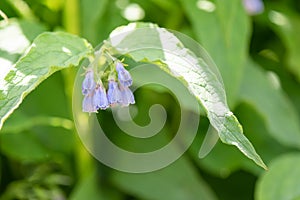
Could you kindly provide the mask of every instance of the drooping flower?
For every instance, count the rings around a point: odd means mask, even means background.
[[[104,88],[102,87],[104,86],[97,85],[94,93],[93,100],[93,105],[95,105],[96,109],[97,109],[101,108],[100,109],[104,110],[109,107],[109,106],[106,93]]]
[[[85,95],[86,95],[92,92],[95,88],[96,84],[94,78],[94,74],[92,70],[88,70],[85,75],[85,77],[82,84],[82,94]]]
[[[249,15],[256,15],[262,13],[264,9],[264,5],[262,0],[243,0],[243,3],[246,10]]]
[[[114,80],[109,80],[107,95],[107,99],[109,104],[112,105],[120,103],[122,103],[121,91],[120,90],[118,86],[118,83]]]
[[[128,87],[132,85],[132,79],[130,74],[124,67],[124,66],[121,62],[117,62],[116,65],[116,70],[118,74],[118,79],[120,83],[121,84],[125,87]]]
[[[132,92],[129,88],[132,84],[132,78],[130,74],[124,67],[122,62],[111,56],[115,64],[115,69],[111,68],[103,71],[97,72],[98,68],[93,69],[91,66],[86,71],[84,79],[82,83],[82,93],[84,96],[82,103],[82,111],[90,113],[97,112],[98,109],[104,110],[112,106],[116,105],[127,106],[135,103],[134,96]],[[108,82],[107,93],[106,89],[102,83],[102,79],[106,79],[108,74]]]
[[[96,105],[95,105],[93,100],[94,96],[94,92],[90,93],[84,96],[84,98],[82,104],[82,111],[85,112],[91,113],[93,112],[97,112],[97,110]]]
[[[121,105],[124,106],[129,106],[129,104],[134,104],[135,102],[134,96],[132,92],[128,87],[124,87],[121,85],[120,84],[120,89],[121,93],[122,101]]]

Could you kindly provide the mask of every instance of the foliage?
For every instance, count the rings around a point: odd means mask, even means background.
[[[300,92],[299,39],[300,8],[296,0],[282,1],[264,1],[265,9],[261,14],[250,16],[243,7],[242,0],[207,0],[134,1],[118,0],[114,1],[102,0],[2,0],[0,4],[0,9],[9,17],[9,21],[1,20],[0,25],[0,194],[0,199],[178,199],[281,199],[296,199],[300,198],[299,187],[299,171],[297,167],[299,160],[300,136]],[[120,32],[123,28],[115,28],[129,23],[132,16],[141,21],[149,21],[163,27],[176,30],[190,36],[201,44],[209,54],[221,73],[225,88],[218,74],[209,67],[213,64],[206,60],[202,60],[184,47],[174,34],[157,28],[150,32],[138,32],[125,38],[117,45],[113,46],[131,62],[154,62],[168,73],[178,78],[200,102],[201,108],[206,111],[207,117],[201,116],[197,136],[188,151],[178,160],[166,168],[146,174],[132,174],[121,172],[108,168],[92,158],[79,141],[72,118],[72,90],[77,69],[85,59],[93,56],[93,48],[113,33]],[[171,137],[180,115],[176,109],[177,103],[167,90],[155,87],[138,89],[135,93],[138,111],[135,120],[138,124],[147,124],[149,120],[147,110],[153,104],[161,103],[172,117],[167,126],[161,133]],[[141,35],[144,41],[137,41],[134,45],[157,47],[165,45],[160,42],[156,34],[165,34],[170,41],[177,44],[172,53],[180,57],[189,55],[189,61],[200,67],[191,73],[189,64],[172,57],[160,56],[166,52],[153,51],[133,52],[126,52],[126,48]],[[215,127],[221,139],[206,158],[199,159],[198,152],[210,123]],[[118,144],[131,144],[112,123],[113,119],[110,112],[103,111],[98,115],[104,123],[110,125],[111,138]],[[154,139],[145,145],[137,141],[137,148],[147,148],[149,144],[160,145],[164,142]],[[259,165],[265,167],[260,155],[270,169],[265,171],[246,158],[243,153]],[[223,110],[215,110],[214,103],[222,104]],[[150,24],[138,23],[138,26],[154,26]],[[136,8],[129,13],[137,15],[127,16],[130,9]],[[175,67],[169,63],[180,63]],[[237,149],[226,144],[236,145]],[[197,85],[197,81],[203,84]]]

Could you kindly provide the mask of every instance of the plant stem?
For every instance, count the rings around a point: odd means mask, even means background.
[[[63,22],[65,30],[68,32],[79,35],[80,31],[80,19],[79,0],[65,0]],[[76,172],[79,179],[85,177],[89,172],[94,167],[92,159],[89,153],[82,144],[79,138],[75,129],[74,130],[74,136],[76,137],[76,141],[74,149],[74,153],[76,158]],[[64,77],[65,85],[65,91],[70,107],[69,106],[70,114],[71,118],[73,118],[72,108],[72,104],[73,88],[75,80],[77,70],[75,68],[71,68],[61,71]]]

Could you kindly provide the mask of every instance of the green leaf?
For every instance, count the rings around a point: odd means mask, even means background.
[[[50,158],[51,152],[47,150],[44,146],[39,143],[38,139],[34,137],[33,133],[24,132],[21,134],[16,134],[12,133],[8,134],[0,134],[0,145],[2,153],[11,158],[20,161],[40,161],[45,160]]]
[[[218,141],[214,147],[209,153],[208,155],[203,158],[199,159],[198,152],[199,154],[199,148],[201,148],[203,144],[203,136],[198,133],[192,146],[190,147],[189,152],[197,165],[201,168],[217,177],[226,178],[231,174],[236,171],[243,168],[243,163],[250,160],[245,159],[243,155],[239,152],[232,146],[225,145],[225,144]],[[261,168],[258,168],[250,161],[254,166],[256,170]]]
[[[120,14],[121,9],[118,7],[118,3],[114,1],[102,0],[81,0],[80,3],[81,14],[82,14],[81,22],[82,27],[81,28],[81,35],[87,39],[91,44],[95,46],[102,42],[103,40],[107,38],[110,33],[114,28],[129,22]],[[126,6],[127,2],[123,2],[123,6]]]
[[[66,97],[64,83],[62,78],[62,74],[59,72],[54,74],[41,83],[38,87],[25,98],[22,103],[5,122],[0,132],[0,133],[21,133],[25,130],[32,130],[41,143],[50,150],[61,153],[70,153],[74,150],[74,146],[76,139],[76,135],[73,134],[74,128],[74,123],[70,120],[68,107],[69,103]],[[53,101],[60,102],[54,104]]]
[[[259,175],[264,171],[262,169],[258,168],[249,160],[244,159],[242,154],[238,152],[231,146],[225,145],[219,142],[209,154],[203,159],[199,159],[197,156],[198,151],[201,145],[201,139],[202,135],[198,134],[193,145],[191,146],[190,150],[195,161],[198,165],[216,176],[219,176],[223,178],[226,177],[234,172],[242,169],[251,172],[252,174]],[[245,134],[258,150],[258,152],[264,159],[267,164],[279,155],[288,152],[290,149],[283,146],[277,141],[271,137],[270,131],[268,130],[264,121],[264,118],[254,106],[246,103],[242,103],[237,106],[235,113],[243,126],[244,132]],[[202,122],[206,119],[201,119]]]
[[[190,20],[196,37],[201,43],[203,46],[209,53],[219,68],[225,84],[226,92],[228,97],[229,105],[234,105],[236,99],[243,70],[243,66],[245,62],[248,51],[249,35],[250,35],[249,20],[244,10],[241,0],[229,0],[226,1],[222,0],[208,1],[188,0],[190,1],[181,0],[183,8],[185,9],[187,16]]]
[[[246,67],[243,80],[240,91],[240,100],[249,104],[253,106],[263,117],[271,135],[274,138],[281,144],[293,147],[300,148],[300,127],[299,122],[300,120],[297,114],[296,110],[280,88],[275,88],[279,86],[272,85],[272,82],[267,79],[267,74],[262,71],[258,67],[254,62],[249,60]]]
[[[27,94],[34,90],[42,81],[46,79],[55,72],[59,70],[73,66],[77,66],[83,58],[87,57],[92,51],[92,47],[88,44],[86,40],[70,34],[61,32],[57,32],[55,33],[43,33],[37,37],[25,55],[8,71],[1,68],[1,73],[5,73],[4,80],[0,80],[1,97],[0,104],[0,128],[2,127],[3,123],[6,119],[20,104]]]
[[[300,15],[292,10],[285,7],[285,5],[278,4],[274,4],[271,8],[273,9],[269,11],[269,20],[272,22],[270,27],[275,31],[284,43],[286,47],[286,62],[288,67],[294,74],[300,82],[300,56],[299,58],[300,50],[300,40],[299,36],[300,28]]]
[[[109,2],[108,0],[84,0],[80,1],[82,17],[82,26],[81,31],[82,35],[90,41],[95,44],[99,43],[99,35],[104,33],[100,32],[100,30],[103,29],[103,26],[99,25],[99,22],[105,13],[107,6]],[[96,7],[99,9],[94,9]],[[99,32],[98,30],[97,32],[98,28],[99,27]],[[101,36],[102,38],[105,36]],[[90,11],[93,10],[93,12]]]
[[[68,130],[72,130],[74,128],[74,124],[71,120],[59,117],[41,116],[38,116],[29,118],[24,117],[16,118],[17,120],[11,122],[6,124],[1,131],[2,134],[7,133],[20,133],[26,130],[30,130],[32,128],[36,126],[45,126],[60,127]]]
[[[2,182],[2,158],[0,156],[0,182]]]
[[[255,195],[257,200],[291,200],[291,199],[295,200],[300,198],[300,178],[299,180],[300,175],[300,171],[298,166],[300,165],[300,153],[290,153],[280,157],[270,164],[269,170],[264,175],[260,177],[256,186],[256,190]]]
[[[204,199],[211,200],[216,198],[211,190],[201,178],[197,173],[196,169],[183,156],[175,162],[167,167],[157,171],[149,173],[137,174],[132,174],[115,171],[112,174],[111,180],[113,184],[132,195],[139,197],[141,199],[146,199],[159,200],[163,199],[182,200],[191,199],[189,200],[198,199]]]
[[[190,40],[177,34],[176,36],[168,31],[153,24],[139,23],[132,23],[127,26],[118,28],[111,33],[109,43],[120,53],[130,56],[137,61],[147,60],[151,62],[159,62],[164,63],[159,65],[163,70],[167,71],[173,76],[179,79],[199,101],[206,111],[211,124],[218,131],[220,139],[227,144],[234,145],[249,158],[256,162],[260,167],[267,168],[248,139],[244,136],[242,128],[237,119],[229,109],[226,101],[226,97],[222,82],[215,69],[213,63],[209,60],[207,56],[200,47],[195,47],[195,52],[185,48],[185,44],[189,44]],[[185,42],[184,45],[178,38],[178,36],[182,37]],[[199,54],[199,50],[201,54],[197,56],[194,52]]]
[[[107,186],[100,185],[100,181],[98,179],[99,175],[96,170],[92,170],[94,171],[89,172],[87,176],[86,176],[80,181],[72,192],[70,198],[68,199],[73,200],[80,200],[84,199],[95,200],[105,199],[110,200],[119,200],[123,199],[119,193],[115,191],[111,191],[110,188],[105,187]]]
[[[10,19],[8,25],[4,21],[0,21],[0,38],[6,38],[0,42],[0,67],[1,65],[0,72],[0,84],[1,86],[6,75],[12,67],[12,66],[20,57],[30,45],[33,39],[39,34],[45,31],[45,27],[37,23],[30,22],[23,20],[18,21],[14,19]],[[2,89],[0,86],[0,102],[4,98],[4,94]]]

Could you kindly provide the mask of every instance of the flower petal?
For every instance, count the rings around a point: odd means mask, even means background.
[[[85,77],[82,84],[82,94],[85,95],[86,95],[92,92],[94,89],[96,85],[95,81],[94,80],[94,74],[92,70],[88,70],[85,75]]]
[[[98,110],[99,108],[103,110],[104,110],[109,107],[109,106],[105,90],[103,87],[99,86],[97,86],[95,90],[95,93],[93,97],[93,103]]]
[[[134,96],[131,90],[127,87],[120,86],[121,96],[122,97],[122,101],[121,105],[124,106],[129,106],[129,104],[134,104],[135,102]]]
[[[112,105],[112,104],[121,103],[122,103],[121,93],[118,86],[118,83],[113,80],[110,80],[109,82],[107,94],[108,103]]]
[[[91,113],[93,112],[97,112],[97,109],[95,105],[94,106],[93,98],[94,94],[93,93],[91,94],[85,95],[82,103],[82,111],[85,112]]]
[[[117,62],[116,66],[116,70],[118,73],[118,79],[120,83],[121,84],[125,87],[128,87],[132,85],[132,79],[130,73],[126,70],[121,62]]]

